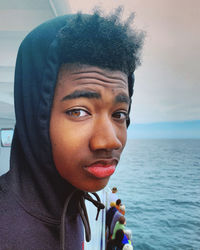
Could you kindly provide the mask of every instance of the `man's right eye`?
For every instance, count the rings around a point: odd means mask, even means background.
[[[81,109],[70,109],[72,110],[67,110],[66,113],[67,115],[72,117],[75,118],[84,117],[90,115],[88,111]]]

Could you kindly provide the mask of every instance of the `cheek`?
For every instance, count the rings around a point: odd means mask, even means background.
[[[66,138],[66,135],[59,143],[57,139],[56,143],[52,145],[54,163],[57,170],[63,178],[70,182],[71,184],[75,184],[72,182],[77,178],[78,180],[80,169],[82,154],[81,150],[77,145],[72,142],[74,141],[70,139],[73,137],[69,138]]]
[[[82,134],[78,132],[74,133],[72,130],[68,130],[69,132],[57,133],[58,130],[56,129],[55,134],[53,131],[51,135],[53,156],[56,164],[57,162],[56,167],[58,164],[61,165],[68,166],[69,162],[78,160],[78,158],[83,151],[83,145],[87,144],[85,143],[84,142],[84,138]],[[82,151],[81,150],[82,147]]]
[[[51,119],[50,128],[50,134],[52,145],[54,145],[54,147],[58,147],[62,151],[68,152],[76,150],[76,148],[78,148],[80,144],[82,144],[85,139],[87,133],[84,130],[72,123],[67,121],[65,114],[61,116],[54,117]]]
[[[72,176],[77,176],[78,168],[83,159],[86,157],[88,148],[87,145],[88,145],[87,132],[82,129],[77,129],[76,126],[72,126],[63,119],[60,122],[58,118],[55,120],[51,119],[50,134],[52,146],[52,152],[55,165],[58,171],[64,179],[68,179]]]

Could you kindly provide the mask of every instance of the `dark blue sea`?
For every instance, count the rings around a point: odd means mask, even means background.
[[[180,139],[157,139],[139,140],[129,139],[127,145],[117,169],[116,172],[109,182],[109,187],[117,186],[118,190],[118,196],[126,207],[126,212],[127,228],[131,228],[133,238],[134,250],[151,250],[155,249],[162,250],[182,249],[186,250],[193,249],[200,249],[200,140]]]

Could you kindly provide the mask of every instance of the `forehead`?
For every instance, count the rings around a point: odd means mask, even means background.
[[[86,85],[92,85],[114,88],[123,89],[126,91],[128,88],[128,78],[126,74],[120,71],[115,71],[107,69],[104,69],[97,67],[85,65],[78,65],[66,64],[61,67],[61,68],[58,75],[57,87],[67,84],[69,88],[71,87],[73,88],[77,86]]]

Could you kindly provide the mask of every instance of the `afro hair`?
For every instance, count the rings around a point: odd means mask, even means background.
[[[106,17],[100,16],[101,11],[96,10],[93,15],[86,15],[79,13],[73,16],[60,31],[59,36],[62,52],[62,63],[71,63],[91,65],[112,70],[119,70],[129,75],[134,72],[135,68],[140,64],[140,53],[143,43],[144,32],[138,32],[130,28],[130,24],[132,23],[133,15],[125,22],[122,22],[120,17],[123,9],[120,7],[113,13]]]

